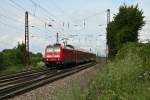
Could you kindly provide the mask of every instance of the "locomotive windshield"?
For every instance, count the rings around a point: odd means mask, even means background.
[[[60,48],[59,47],[55,47],[51,48],[53,47],[48,47],[47,50],[47,52],[60,52]]]
[[[60,52],[60,48],[58,47],[54,47],[53,50],[55,52]]]
[[[48,49],[47,47],[47,52],[53,52],[53,48],[49,47]]]

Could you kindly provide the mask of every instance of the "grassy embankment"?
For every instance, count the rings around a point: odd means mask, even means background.
[[[109,63],[102,68],[100,68],[95,79],[94,80],[91,84],[88,90],[82,95],[80,88],[76,86],[77,88],[77,90],[74,86],[72,90],[69,94],[66,95],[65,92],[63,97],[61,94],[61,98],[64,98],[64,100],[76,100],[76,98],[80,99],[81,100],[150,100],[150,44],[141,44],[133,43],[129,43],[123,46],[123,47],[118,53],[116,57],[113,61],[107,62]]]

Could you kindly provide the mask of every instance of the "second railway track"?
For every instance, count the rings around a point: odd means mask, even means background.
[[[4,81],[5,80],[14,79],[16,77],[20,77],[18,76],[22,77],[26,75],[33,74],[34,73],[41,72],[45,70],[47,70],[47,68],[45,67],[43,68],[35,69],[27,70],[16,73],[5,75],[1,75],[0,79],[0,83]]]
[[[8,79],[6,78],[0,78],[4,80],[0,80],[0,100],[3,99],[5,99],[10,98],[19,94],[21,94],[31,90],[35,88],[39,87],[43,85],[54,81],[64,77],[67,76],[68,76],[75,73],[92,66],[96,64],[93,61],[92,63],[88,63],[83,65],[81,65],[74,67],[66,69],[60,70],[55,70],[43,69],[43,71],[41,70],[36,72],[36,71],[32,73],[18,75],[18,78],[17,75],[13,77],[9,77]]]

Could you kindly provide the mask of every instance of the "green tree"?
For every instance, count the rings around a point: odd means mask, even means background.
[[[3,67],[4,58],[3,60],[3,54],[4,53],[0,52],[0,70],[3,69],[4,65]]]
[[[117,53],[117,52],[121,47],[124,43],[131,42],[138,42],[138,31],[141,30],[145,23],[144,20],[143,11],[138,8],[138,5],[134,6],[128,6],[124,5],[119,8],[119,13],[116,15],[115,16],[113,21],[109,23],[109,24],[106,30],[107,30],[107,41],[109,54],[108,55],[109,58],[113,58]]]
[[[8,68],[10,66],[23,65],[24,63],[24,51],[25,45],[23,43],[21,44],[18,43],[17,47],[16,47],[12,49],[6,49],[1,52],[0,53],[0,70],[2,70]]]
[[[15,48],[16,53],[16,57],[17,59],[16,60],[18,64],[24,64],[24,56],[25,48],[25,44],[24,43],[20,44],[18,42],[18,45],[16,49]]]
[[[42,58],[42,53],[37,52],[39,53],[35,54],[38,55],[36,56]]]
[[[24,64],[25,64],[24,59],[25,48],[25,44],[23,43],[18,43],[18,44],[15,48],[11,49],[6,49],[1,52],[0,53],[0,70],[5,70],[9,69],[14,70],[22,69]],[[42,61],[42,54],[40,53],[35,54],[31,52],[30,53],[30,64],[34,66],[36,66],[38,62]]]
[[[11,66],[16,64],[16,60],[15,51],[12,49],[6,49],[2,51],[2,60],[3,58],[2,66],[5,67]]]

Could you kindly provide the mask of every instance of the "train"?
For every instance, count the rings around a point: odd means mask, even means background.
[[[70,45],[66,45],[64,46],[60,44],[56,43],[57,44],[51,45],[46,46],[44,56],[44,61],[46,66],[49,67],[54,67],[63,68],[68,65],[76,65],[84,63],[91,62],[96,60],[96,54],[89,52],[81,50],[76,49],[74,46]]]

